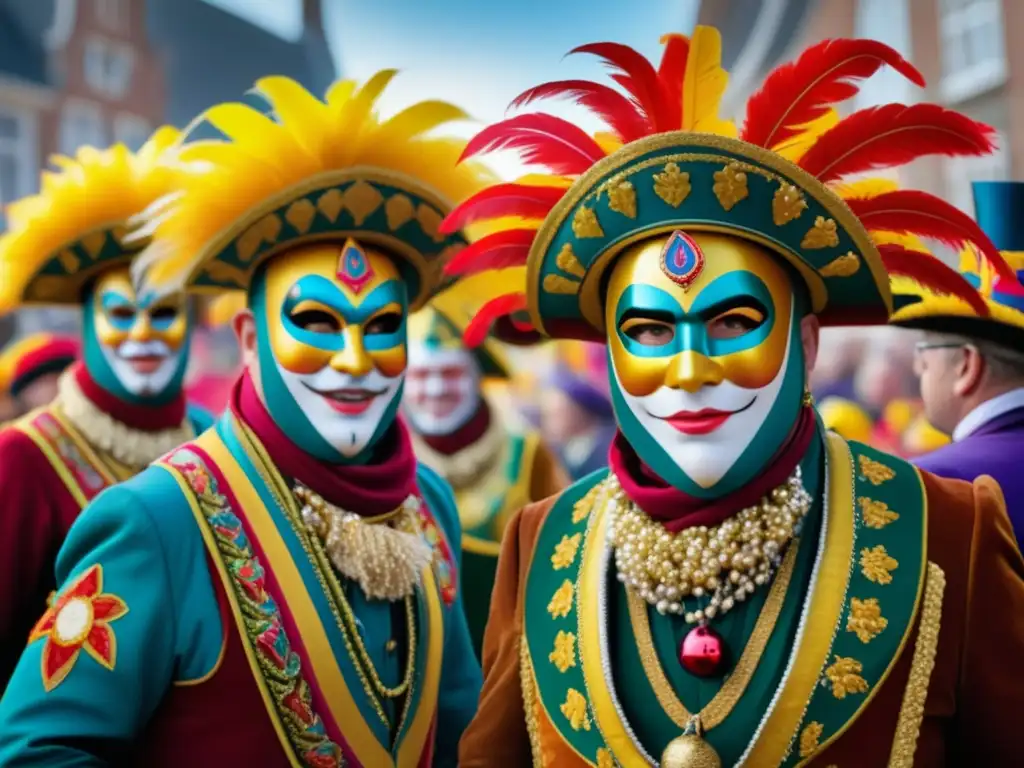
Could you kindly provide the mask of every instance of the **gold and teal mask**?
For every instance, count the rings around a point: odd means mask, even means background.
[[[790,434],[800,411],[805,373],[799,321],[806,311],[806,302],[777,258],[749,241],[722,235],[676,231],[670,235],[642,241],[626,249],[611,269],[607,287],[605,309],[613,403],[622,432],[638,454],[663,480],[698,498],[716,498],[734,491],[758,476]]]
[[[260,377],[269,413],[288,437],[303,450],[321,460],[340,463],[365,461],[376,442],[393,423],[400,399],[407,362],[406,327],[408,300],[406,283],[395,262],[384,254],[349,239],[344,245],[318,244],[297,247],[269,261],[254,282],[249,298],[256,322]]]
[[[136,295],[127,267],[110,269],[98,277],[85,297],[83,315],[84,359],[87,369],[97,384],[121,399],[131,403],[160,405],[179,396],[187,365],[191,331],[191,320],[184,295],[178,294],[158,299]]]

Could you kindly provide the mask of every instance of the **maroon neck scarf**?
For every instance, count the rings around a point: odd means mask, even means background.
[[[153,432],[179,427],[186,418],[186,397],[183,391],[170,402],[159,406],[135,404],[124,401],[100,386],[90,375],[83,362],[78,361],[72,367],[74,379],[84,396],[98,408],[118,421],[135,430]]]
[[[246,371],[236,383],[230,398],[230,407],[233,414],[249,426],[263,445],[279,471],[287,477],[297,480],[334,505],[362,516],[372,517],[395,510],[415,490],[416,462],[407,430],[398,419],[382,439],[371,462],[363,465],[332,464],[318,460],[303,451],[290,440],[272,419]]]
[[[489,407],[486,401],[481,398],[480,405],[475,413],[467,422],[450,434],[444,435],[429,435],[421,434],[420,438],[429,446],[439,453],[446,455],[451,455],[476,442],[484,435],[491,423],[491,416]]]
[[[616,434],[609,452],[609,463],[627,496],[652,518],[662,523],[666,529],[674,533],[692,526],[714,526],[743,509],[754,504],[774,488],[784,483],[806,453],[816,429],[816,421],[812,407],[803,407],[789,437],[757,479],[731,493],[717,499],[703,499],[691,496],[664,481],[641,460],[620,431]]]

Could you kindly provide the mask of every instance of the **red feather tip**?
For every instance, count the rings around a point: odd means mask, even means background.
[[[975,156],[987,154],[995,148],[993,140],[996,132],[989,126],[975,121],[960,113],[932,104],[903,105],[889,104],[855,112],[821,135],[797,163],[823,183],[849,175],[888,167],[901,166],[926,155]]]
[[[528,164],[538,164],[547,167],[550,172],[559,175],[580,175],[605,156],[605,153],[593,138],[577,126],[561,118],[541,113],[515,116],[485,128],[468,142],[461,156],[460,161],[482,153],[507,149],[517,150],[522,161]]]
[[[939,241],[959,249],[970,243],[976,247],[1000,278],[1016,280],[1016,275],[984,232],[973,219],[954,206],[928,193],[914,190],[898,190],[867,198],[854,198],[846,201],[851,210],[869,231],[884,231],[915,235]]]
[[[584,45],[573,49],[569,54],[586,53],[601,57],[614,72],[613,79],[625,88],[640,105],[648,118],[654,131],[665,131],[679,128],[679,124],[672,125],[670,118],[671,113],[665,101],[665,96],[657,71],[652,63],[636,50],[624,44],[605,42]]]
[[[463,339],[467,347],[474,348],[482,344],[486,338],[495,322],[500,318],[525,309],[527,305],[527,296],[522,293],[504,294],[489,301],[479,309],[467,326],[463,334]]]
[[[988,316],[991,311],[981,295],[961,274],[930,254],[916,250],[908,249],[896,244],[885,244],[878,247],[883,263],[889,274],[910,278],[932,292],[942,295],[951,295],[965,302],[980,316]]]
[[[514,183],[495,185],[474,195],[455,208],[441,223],[439,231],[444,234],[450,234],[460,230],[472,222],[506,217],[535,218],[544,218],[555,204],[563,197],[566,190],[559,187],[523,185]]]
[[[756,145],[771,148],[800,133],[805,125],[821,117],[835,104],[853,97],[859,90],[858,82],[872,76],[885,65],[892,67],[917,85],[923,87],[925,82],[919,71],[892,48],[878,41],[858,39],[835,39],[824,41],[806,50],[797,60],[780,66],[769,74],[760,90],[748,100],[746,118],[741,138]]]
[[[565,80],[546,83],[532,88],[522,93],[510,104],[509,109],[516,109],[538,100],[548,98],[568,98],[589,110],[604,122],[625,143],[638,139],[652,132],[648,119],[639,103],[633,99],[608,86],[583,80]]]
[[[657,75],[662,87],[667,113],[666,117],[670,122],[672,127],[682,126],[682,92],[689,51],[689,39],[683,35],[674,33],[665,35],[660,40],[665,46]]]
[[[529,229],[513,229],[490,234],[460,249],[445,266],[444,273],[450,276],[466,276],[492,270],[496,270],[525,265],[527,261],[530,247],[536,235],[536,231]]]

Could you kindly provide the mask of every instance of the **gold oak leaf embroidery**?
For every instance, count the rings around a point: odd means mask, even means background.
[[[688,172],[681,172],[678,166],[675,162],[666,164],[662,172],[654,174],[654,190],[657,196],[670,206],[676,208],[687,198],[691,190],[690,176]]]
[[[555,546],[555,551],[551,559],[552,565],[555,570],[561,570],[570,566],[574,560],[578,550],[582,537],[582,533],[577,533],[571,536],[564,535],[559,543]]]
[[[728,212],[739,202],[748,197],[747,177],[738,164],[732,163],[719,171],[715,172],[714,177],[713,191],[723,209]]]
[[[818,747],[823,730],[823,724],[812,720],[801,732],[799,743],[799,752],[800,756],[805,758],[811,755]]]
[[[572,607],[574,592],[573,584],[569,580],[565,580],[561,586],[554,594],[548,606],[548,611],[552,618],[559,618],[567,616]]]
[[[806,208],[807,204],[801,192],[794,185],[781,184],[774,194],[772,205],[774,223],[779,227],[799,217]]]
[[[562,631],[559,631],[555,638],[553,651],[549,655],[549,659],[560,672],[564,673],[568,668],[576,666],[575,653],[575,643],[576,637],[574,633]]]
[[[583,730],[589,731],[591,728],[591,722],[588,714],[586,701],[580,692],[575,689],[571,688],[568,691],[566,700],[560,707],[561,712],[567,719],[571,727],[576,731]]]
[[[899,518],[899,514],[889,508],[887,504],[883,502],[873,500],[867,497],[859,497],[858,500],[864,524],[870,528],[877,529],[881,529]]]
[[[891,557],[883,545],[878,545],[872,548],[865,548],[861,550],[860,563],[863,575],[870,581],[882,585],[889,585],[893,580],[891,572],[899,567],[898,561]]]
[[[596,214],[593,210],[585,206],[580,206],[574,215],[571,226],[574,234],[577,238],[585,238],[602,237],[604,233]]]
[[[635,190],[631,182],[627,181],[622,181],[612,185],[608,188],[609,208],[631,219],[635,218],[637,213],[636,194]]]
[[[812,250],[835,247],[839,244],[836,221],[818,215],[814,224],[805,235],[801,243],[802,248]]]
[[[840,277],[849,277],[857,273],[860,267],[860,259],[851,251],[836,258],[819,269],[819,274],[823,277],[829,278]]]
[[[863,600],[852,598],[850,612],[847,624],[847,630],[855,633],[860,641],[866,644],[879,634],[887,627],[888,621],[881,613],[880,605],[876,597]]]
[[[615,763],[611,753],[607,748],[599,748],[597,752],[597,768],[614,768]]]
[[[874,485],[877,486],[895,477],[895,473],[889,466],[863,455],[858,455],[858,463],[861,475]]]
[[[825,670],[825,685],[831,685],[832,694],[836,698],[842,700],[848,695],[866,693],[868,689],[867,683],[860,674],[863,670],[862,664],[853,658],[837,656],[834,663]]]

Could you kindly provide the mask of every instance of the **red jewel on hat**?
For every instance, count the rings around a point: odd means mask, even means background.
[[[679,658],[681,665],[689,672],[698,677],[713,677],[718,676],[723,672],[727,662],[727,648],[721,636],[709,627],[705,626],[698,626],[691,630],[685,637],[680,645]]]

